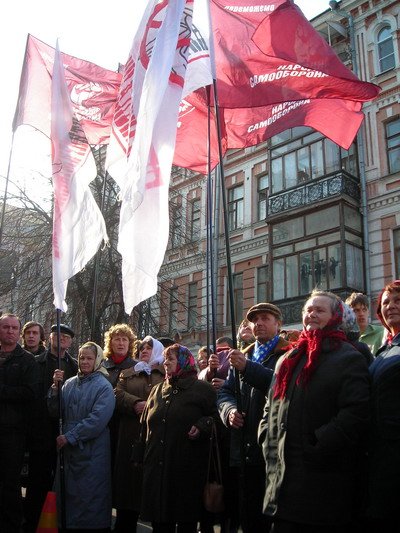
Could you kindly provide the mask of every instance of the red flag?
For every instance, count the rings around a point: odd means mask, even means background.
[[[334,52],[291,1],[275,2],[275,9],[255,12],[250,10],[254,1],[240,0],[242,11],[232,11],[222,4],[222,0],[212,0],[212,14],[215,44],[219,105],[224,108],[241,107],[257,107],[269,104],[311,98],[338,98],[357,101],[367,101],[377,96],[379,89],[376,85],[360,81],[352,72],[343,65]]]
[[[230,148],[242,148],[255,145],[289,128],[300,126],[309,126],[318,131],[345,149],[349,148],[363,120],[363,114],[360,110],[360,104],[350,101],[331,99],[307,99],[290,102],[286,102],[257,108],[224,109],[224,119],[227,135],[227,143]],[[334,120],[327,120],[327,117],[334,117]]]
[[[121,78],[121,74],[110,71],[87,61],[65,54],[61,53],[65,73],[65,77],[73,109],[74,116],[79,122],[90,144],[107,144],[109,138],[112,119]],[[50,137],[50,113],[52,76],[55,49],[29,34],[28,38],[20,84],[20,91],[13,126],[14,131],[19,125],[28,124],[43,132],[46,136]]]

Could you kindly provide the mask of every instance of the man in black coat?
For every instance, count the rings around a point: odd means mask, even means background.
[[[21,325],[19,318],[13,314],[5,314],[0,317],[0,462],[0,532],[5,533],[19,533],[22,520],[22,505],[20,479],[20,474],[22,469],[28,420],[30,411],[29,407],[36,397],[38,384],[38,371],[33,355],[23,349],[18,343],[20,337]]]
[[[265,400],[277,360],[289,343],[278,335],[282,324],[282,314],[278,307],[270,303],[259,303],[249,309],[246,317],[250,322],[256,342],[250,345],[243,353],[238,350],[230,350],[229,355],[231,366],[227,379],[219,391],[217,402],[221,418],[224,424],[231,429],[230,460],[232,477],[237,479],[229,485],[240,488],[240,521],[244,533],[268,532],[269,522],[262,512],[265,487],[265,465],[261,449],[257,442],[258,425],[262,417]],[[240,372],[240,389],[242,404],[242,411],[238,411],[237,393],[235,386],[234,368]]]
[[[47,493],[52,487],[57,460],[56,439],[59,433],[58,420],[50,417],[47,408],[46,395],[53,382],[54,371],[60,367],[57,354],[57,326],[53,325],[51,329],[49,348],[44,352],[34,357],[39,371],[39,396],[33,408],[32,418],[30,430],[30,439],[28,443],[29,456],[28,475],[25,502],[25,519],[24,530],[28,533],[35,532],[45,498]],[[74,336],[74,332],[68,325],[60,324],[60,346],[61,368],[64,372],[64,379],[66,380],[76,375],[78,370],[78,363],[68,352]]]

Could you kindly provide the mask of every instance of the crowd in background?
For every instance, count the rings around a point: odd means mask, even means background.
[[[226,337],[217,338],[215,349],[204,345],[194,356],[189,349],[168,338],[138,337],[128,324],[115,324],[105,333],[104,348],[91,341],[80,344],[77,360],[69,353],[75,337],[73,328],[66,324],[52,325],[47,344],[43,326],[34,320],[22,325],[17,316],[4,312],[0,317],[0,531],[4,533],[36,533],[47,492],[57,492],[58,522],[65,532],[133,533],[139,519],[151,524],[153,532],[211,533],[217,523],[222,533],[264,533],[333,533],[365,531],[400,531],[396,499],[400,485],[400,372],[400,281],[393,281],[382,290],[377,303],[377,315],[382,325],[370,324],[368,297],[355,292],[344,302],[331,292],[314,290],[303,306],[301,330],[284,330],[281,309],[272,303],[260,302],[250,308],[238,328],[236,340]],[[221,459],[224,490],[224,510],[215,515],[204,508],[203,497],[213,427],[216,431]],[[24,499],[21,494],[21,472],[24,460],[28,461]]]

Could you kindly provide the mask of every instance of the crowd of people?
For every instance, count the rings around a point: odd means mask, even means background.
[[[69,353],[76,333],[66,324],[52,326],[47,345],[43,326],[34,320],[22,325],[16,314],[4,313],[0,316],[0,532],[5,533],[36,533],[47,492],[56,491],[58,520],[63,532],[134,533],[139,519],[149,523],[155,533],[210,533],[218,523],[222,533],[305,533],[400,532],[397,504],[400,475],[400,280],[385,285],[377,302],[377,314],[382,326],[369,323],[369,299],[362,293],[352,293],[345,302],[331,292],[314,290],[303,305],[301,330],[284,330],[282,312],[274,303],[260,302],[250,308],[239,326],[235,343],[230,337],[217,338],[214,350],[204,345],[195,356],[187,348],[168,338],[158,339],[151,335],[139,340],[128,324],[115,324],[105,333],[104,350],[92,340],[79,345],[77,360]],[[215,515],[204,508],[203,491],[207,479],[210,442],[215,427],[218,438],[224,489],[224,510]],[[24,499],[21,490],[21,474],[24,458],[29,460]],[[138,460],[137,449],[144,451]]]

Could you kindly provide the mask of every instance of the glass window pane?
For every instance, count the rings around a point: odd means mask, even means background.
[[[257,268],[257,302],[268,302],[268,293],[267,289],[268,277],[268,265]]]
[[[338,206],[333,206],[333,207],[312,213],[306,216],[306,235],[311,235],[323,231],[337,229],[339,226],[339,210]]]
[[[356,159],[355,150],[355,146],[356,145],[352,144],[349,149],[348,151],[341,149],[341,168],[346,171],[353,175],[357,175]]]
[[[297,155],[298,160],[297,165],[297,170],[298,184],[309,180],[311,172],[310,169],[309,147],[305,147],[298,150]]]
[[[378,42],[380,42],[386,39],[391,38],[391,33],[390,28],[389,26],[385,26],[385,27],[381,29],[378,35]]]
[[[339,146],[334,143],[328,139],[325,139],[324,144],[325,142],[325,161],[326,173],[329,173],[339,169]]]
[[[361,291],[363,288],[363,281],[364,277],[363,268],[362,253],[361,249],[346,243],[346,285]]]
[[[329,264],[329,287],[331,290],[341,287],[341,264],[340,245],[333,245],[328,248]]]
[[[395,261],[395,278],[399,280],[400,274],[400,229],[394,229],[393,232],[394,255]]]
[[[273,300],[278,300],[283,299],[285,294],[284,289],[284,283],[285,259],[277,259],[279,260],[274,260],[273,265]]]
[[[290,139],[291,131],[292,130],[288,129],[272,137],[271,138],[271,145],[273,146],[277,144],[279,144],[286,141]]]
[[[395,66],[394,55],[389,55],[381,60],[381,71],[384,72],[384,71],[392,69]]]
[[[296,155],[297,153],[293,152],[284,156],[284,166],[285,184],[285,188],[289,188],[295,186],[297,183]]]
[[[275,193],[281,191],[283,188],[283,181],[282,162],[282,158],[280,158],[272,160],[271,168],[272,176],[272,192]]]
[[[311,145],[311,161],[312,177],[315,178],[324,175],[323,160],[323,148],[322,141],[320,141]]]
[[[361,213],[355,209],[352,208],[346,205],[344,207],[344,222],[347,227],[355,230],[359,232],[361,232],[362,226],[361,217]]]
[[[303,219],[304,218],[300,217],[295,219],[277,224],[273,226],[273,244],[277,244],[303,237],[304,236],[303,225]]]
[[[386,125],[387,132],[387,136],[390,137],[394,135],[400,134],[400,119],[397,119],[397,120],[390,122]]]
[[[300,255],[300,293],[304,295],[309,294],[311,291],[313,286],[312,273],[312,265],[311,252],[307,252]]]
[[[287,285],[286,296],[287,298],[295,297],[299,295],[298,279],[298,256],[290,256],[286,258],[286,281]]]
[[[389,165],[390,171],[391,173],[398,172],[400,169],[400,147],[399,149],[389,152]]]
[[[326,254],[326,250],[324,247],[323,249],[315,250],[313,251],[314,273],[314,278],[315,286],[326,291],[327,287],[327,271]]]

